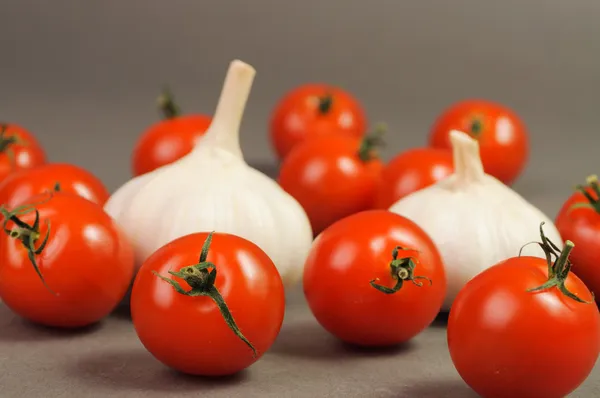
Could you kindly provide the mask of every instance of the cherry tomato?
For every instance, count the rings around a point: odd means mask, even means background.
[[[38,140],[28,131],[22,127],[16,124],[0,123],[0,182],[11,173],[18,170],[29,169],[46,163],[47,161],[45,152]]]
[[[306,262],[304,274],[304,292],[309,306],[316,319],[325,329],[345,342],[365,346],[387,346],[406,342],[430,325],[440,310],[446,291],[446,278],[440,254],[432,241],[424,231],[413,222],[399,215],[383,210],[371,210],[352,215],[337,222],[321,233],[315,241]]]
[[[31,321],[52,327],[75,328],[90,325],[99,321],[106,316],[119,304],[129,287],[134,274],[134,250],[124,234],[100,206],[79,196],[61,192],[51,192],[29,198],[26,205],[16,207],[9,212],[4,210],[6,233],[0,231],[0,298],[13,312]]]
[[[600,315],[589,290],[577,276],[569,272],[570,266],[568,255],[573,246],[568,240],[561,254],[542,235],[542,246],[551,257],[550,268],[546,259],[525,256],[510,258],[482,272],[467,283],[457,296],[450,311],[447,331],[450,354],[457,371],[468,385],[481,396],[487,398],[562,398],[574,391],[591,373],[600,352]]]
[[[255,244],[235,235],[220,233],[195,233],[177,239],[159,249],[145,261],[137,275],[133,286],[131,300],[131,314],[136,331],[145,348],[162,363],[181,372],[195,375],[214,376],[234,374],[249,366],[261,357],[272,345],[280,330],[284,318],[285,302],[283,283],[275,266],[268,256]]]
[[[298,87],[285,94],[272,113],[270,125],[270,138],[275,151],[279,159],[285,158],[295,145],[309,137],[337,134],[350,137],[361,138],[365,133],[367,126],[367,119],[362,105],[349,93],[339,88],[323,84],[307,84]]]
[[[497,178],[508,185],[512,184],[522,172],[528,159],[529,153],[528,133],[523,122],[515,112],[499,103],[483,100],[465,100],[452,105],[441,114],[435,122],[430,133],[429,142],[432,147],[451,149],[450,132],[455,129],[467,133],[479,141],[481,157],[485,172]]]
[[[600,187],[596,176],[590,176],[587,186],[578,186],[579,190],[566,201],[558,213],[556,220],[556,226],[562,238],[573,241],[577,245],[577,249],[572,252],[571,259],[573,266],[573,271],[596,296],[596,300],[600,300]]]
[[[306,141],[297,146],[282,163],[278,180],[281,187],[298,201],[307,213],[314,233],[316,235],[337,220],[360,211],[371,209],[374,207],[383,165],[373,148],[380,143],[380,129],[374,135],[365,137],[362,141],[358,139],[344,136],[328,136],[316,137]]]
[[[212,120],[210,116],[195,114],[182,115],[171,94],[167,90],[159,99],[159,101],[164,118],[151,126],[140,136],[133,151],[132,162],[132,169],[135,176],[147,173],[155,169],[174,162],[187,154],[192,150],[196,143],[204,134],[210,125]]]
[[[423,148],[415,148],[399,154],[388,163],[383,170],[381,182],[378,192],[377,207],[384,209],[388,208],[400,199],[411,193],[429,186],[451,175],[453,171],[453,159],[451,151],[445,149]]]
[[[58,188],[59,191],[75,194],[102,206],[108,199],[109,193],[100,180],[88,171],[75,165],[58,163],[49,163],[35,168],[22,170],[12,173],[0,182],[0,204],[10,208],[22,203],[30,197]]]

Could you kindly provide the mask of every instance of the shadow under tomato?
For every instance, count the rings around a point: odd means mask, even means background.
[[[471,390],[462,380],[459,379],[455,380],[425,380],[417,384],[407,386],[403,388],[398,398],[410,397],[427,398],[476,398],[480,396]]]
[[[332,360],[336,361],[343,359],[366,357],[379,357],[392,356],[411,351],[416,346],[410,341],[406,343],[393,346],[383,347],[366,347],[349,344],[341,341],[330,334],[326,331],[317,323],[313,321],[305,321],[284,325],[277,339],[269,351],[269,354],[296,357],[312,358],[322,360]]]
[[[213,390],[224,390],[236,388],[247,379],[247,372],[243,371],[231,376],[216,377],[212,378],[186,375],[165,367],[141,347],[137,349],[116,350],[108,351],[101,349],[82,356],[79,360],[68,365],[67,375],[96,388],[100,387],[114,391],[127,390],[137,390],[175,392],[191,392],[195,391],[204,393]]]
[[[432,327],[439,328],[446,328],[448,323],[449,313],[447,312],[440,312],[430,326]]]
[[[75,339],[79,337],[84,337],[101,329],[103,325],[101,322],[88,326],[75,329],[58,328],[40,325],[29,321],[11,313],[7,307],[0,303],[0,341],[5,342],[23,342],[47,340],[70,339]]]
[[[127,304],[121,303],[116,307],[110,315],[110,316],[118,319],[131,320],[131,315],[130,306]]]

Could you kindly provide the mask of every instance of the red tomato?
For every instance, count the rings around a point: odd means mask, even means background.
[[[22,127],[15,124],[0,123],[0,182],[11,173],[18,170],[29,169],[46,163],[46,155],[44,150],[41,145],[33,135]]]
[[[83,327],[97,322],[109,314],[123,298],[130,284],[134,270],[134,255],[133,248],[115,222],[96,204],[78,196],[60,192],[52,192],[33,197],[28,200],[31,205],[13,209],[12,214],[5,214],[7,233],[0,234],[0,298],[13,311],[22,317],[43,325],[68,328]],[[29,245],[29,236],[33,237],[33,246]],[[36,215],[39,211],[39,221],[36,226]]]
[[[482,272],[465,285],[458,295],[450,311],[447,333],[451,357],[458,372],[467,384],[483,398],[562,398],[574,391],[591,373],[600,352],[600,315],[590,292],[581,280],[569,271],[570,265],[567,258],[573,244],[567,240],[564,250],[557,261],[559,253],[547,243],[542,244],[551,256],[551,273],[546,259],[525,256],[510,258]]]
[[[379,143],[377,135],[365,137],[362,142],[357,138],[330,135],[313,138],[302,143],[295,148],[282,163],[278,180],[281,187],[298,201],[307,213],[314,233],[316,235],[337,220],[357,212],[370,209],[374,207],[383,165],[372,148]]]
[[[386,346],[405,342],[424,330],[436,317],[443,302],[446,291],[446,278],[441,257],[434,244],[425,232],[410,220],[385,210],[372,210],[355,214],[337,222],[327,229],[315,240],[305,266],[303,286],[308,305],[319,323],[332,334],[349,343],[365,346]]]
[[[600,301],[600,187],[596,176],[591,176],[586,187],[580,186],[579,191],[573,194],[564,204],[560,210],[556,219],[556,226],[562,238],[573,241],[577,245],[577,249],[572,252],[571,259],[573,266],[573,271],[586,285],[596,295],[596,299]]]
[[[295,145],[309,137],[336,134],[357,138],[361,138],[364,134],[367,127],[367,118],[361,104],[349,93],[339,88],[323,84],[307,84],[296,88],[287,93],[278,103],[272,114],[270,124],[270,138],[275,151],[279,159],[285,158]]]
[[[35,195],[41,194],[47,191],[52,191],[58,183],[60,191],[75,194],[102,206],[108,199],[109,193],[100,180],[88,171],[75,165],[56,163],[50,163],[30,169],[22,170],[13,173],[0,182],[0,203],[8,208],[12,208],[20,203]]]
[[[145,261],[137,275],[133,287],[131,299],[131,314],[136,331],[141,341],[148,351],[164,364],[181,372],[196,375],[213,376],[234,374],[249,366],[261,357],[272,345],[280,330],[284,318],[285,302],[283,283],[275,265],[261,249],[250,241],[234,235],[219,233],[195,233],[177,239],[159,249]]]
[[[484,100],[466,100],[455,104],[444,111],[435,122],[432,128],[429,140],[431,146],[441,148],[451,149],[450,136],[451,130],[456,129],[467,133],[479,141],[481,157],[485,172],[497,178],[506,184],[510,184],[514,182],[523,170],[528,159],[529,153],[528,135],[523,121],[510,109],[500,104]]]
[[[159,99],[164,119],[150,126],[139,138],[134,149],[132,159],[132,169],[135,176],[150,172],[155,169],[174,162],[187,154],[192,150],[199,138],[203,136],[213,120],[210,116],[196,114],[182,115],[169,92],[165,92]]]
[[[415,148],[399,154],[388,163],[383,170],[381,182],[378,193],[377,208],[387,209],[400,199],[411,193],[429,186],[451,175],[453,171],[453,161],[452,152],[445,149],[423,148]]]

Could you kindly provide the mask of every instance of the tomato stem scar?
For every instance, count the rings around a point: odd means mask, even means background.
[[[159,108],[162,114],[164,119],[171,119],[176,117],[180,115],[181,111],[179,107],[176,103],[173,95],[169,88],[164,88],[162,93],[157,100]]]
[[[566,296],[578,302],[588,304],[594,301],[586,301],[569,291],[565,285],[566,280],[572,267],[569,257],[570,253],[574,247],[574,243],[568,240],[565,243],[565,247],[562,251],[552,242],[546,237],[543,231],[544,221],[540,225],[541,242],[535,242],[541,247],[545,254],[548,267],[548,278],[547,282],[540,286],[526,290],[529,292],[537,292],[549,289],[555,287]]]
[[[217,268],[215,264],[207,261],[207,259],[214,232],[211,232],[208,236],[203,244],[198,263],[193,265],[182,267],[178,272],[168,271],[171,275],[182,279],[189,285],[191,289],[187,291],[182,288],[178,281],[162,276],[157,271],[152,271],[153,274],[171,285],[178,293],[191,297],[206,296],[211,298],[218,307],[222,316],[229,327],[253,352],[254,358],[257,354],[257,351],[247,338],[243,335],[236,323],[224,299],[214,284],[217,276]]]
[[[478,138],[481,134],[483,130],[483,123],[480,117],[475,117],[471,122],[469,126],[469,130],[470,134],[476,138]]]
[[[39,212],[34,206],[44,203],[52,197],[50,194],[50,198],[35,205],[29,204],[17,207],[10,211],[6,210],[4,206],[0,207],[0,212],[4,218],[2,226],[5,233],[11,238],[18,240],[27,251],[28,257],[31,264],[44,285],[53,295],[57,295],[47,284],[37,263],[36,256],[40,255],[47,245],[50,233],[50,220],[45,221],[47,229],[42,241],[36,249],[36,244],[41,237],[40,226],[40,217]],[[30,225],[20,219],[18,216],[32,212],[35,211],[35,218],[34,223]],[[11,220],[15,225],[11,228],[6,227]]]
[[[415,268],[418,261],[415,257],[411,256],[398,259],[399,251],[415,251],[412,249],[405,248],[398,246],[392,250],[392,261],[390,262],[391,274],[392,278],[396,280],[396,283],[394,287],[390,288],[376,283],[379,279],[374,279],[370,281],[371,286],[383,293],[388,294],[392,294],[398,292],[402,287],[405,281],[410,281],[415,285],[419,287],[423,286],[423,283],[418,280],[422,279],[427,280],[431,286],[433,282],[428,277],[422,276],[415,276],[414,273]]]
[[[319,98],[318,109],[320,114],[325,114],[329,112],[332,106],[333,102],[333,97],[331,94],[327,94]]]
[[[600,213],[600,186],[597,175],[591,175],[586,178],[586,185],[578,184],[575,189],[585,196],[588,202],[584,202],[576,203],[569,208],[569,212],[578,208],[588,208],[592,209],[598,213]],[[589,192],[588,188],[590,188],[595,195],[595,197]]]
[[[378,157],[377,149],[385,145],[383,137],[387,130],[387,125],[384,123],[380,123],[376,125],[373,131],[365,136],[361,142],[358,152],[359,158],[364,162],[369,161]]]

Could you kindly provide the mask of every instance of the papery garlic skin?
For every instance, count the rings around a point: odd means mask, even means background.
[[[105,209],[124,229],[136,249],[136,263],[138,267],[156,250],[174,239],[191,233],[214,231],[234,234],[249,240],[259,246],[274,262],[286,286],[299,282],[304,263],[312,242],[312,231],[307,215],[297,201],[283,190],[274,180],[250,166],[244,161],[239,144],[239,129],[244,108],[249,95],[255,72],[251,66],[239,61],[233,61],[230,66],[212,124],[192,152],[173,163],[132,179],[116,191],[105,205]],[[239,262],[254,261],[249,254],[239,253]],[[262,275],[247,275],[248,284]]]
[[[473,277],[482,271],[510,257],[518,256],[522,247],[530,242],[538,242],[540,238],[539,230],[541,222],[545,222],[543,229],[546,236],[562,250],[563,244],[561,237],[552,220],[514,191],[495,178],[484,173],[479,153],[479,143],[465,133],[458,131],[451,131],[455,173],[435,184],[406,196],[391,206],[389,210],[412,220],[425,230],[437,245],[444,261],[448,283],[447,294],[442,309],[448,311],[461,288]],[[531,244],[523,248],[522,255],[527,255],[545,258],[545,254],[538,245]]]

